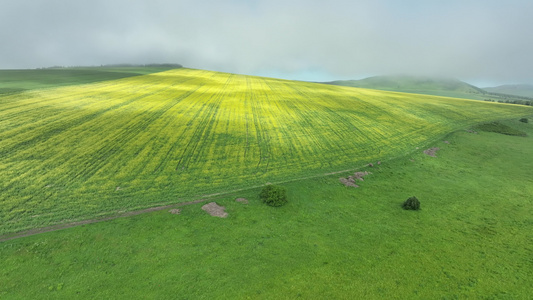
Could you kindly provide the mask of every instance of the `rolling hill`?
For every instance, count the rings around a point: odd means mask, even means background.
[[[532,105],[533,99],[528,97],[531,91],[526,86],[494,88],[482,89],[459,80],[452,78],[419,76],[398,75],[394,76],[379,76],[371,77],[360,80],[350,80],[327,82],[326,84],[390,91],[431,95],[468,99],[481,100],[494,102],[520,104],[525,105]]]
[[[0,95],[0,197],[0,234],[60,223],[112,215],[121,212],[192,200],[215,194],[262,185],[268,182],[282,182],[360,167],[369,163],[403,155],[427,144],[453,131],[484,121],[519,117],[533,113],[529,107],[421,95],[405,94],[189,69],[177,69],[163,72],[86,84],[43,89]]]
[[[526,97],[533,98],[533,85],[523,84],[517,84],[515,85],[504,85],[495,87],[491,87],[483,88],[485,90],[491,93],[507,94],[512,95]]]
[[[164,71],[177,68],[177,65],[164,64],[142,65],[135,66],[131,65],[119,65],[96,67],[71,67],[65,68],[61,67],[37,69],[11,70],[0,70],[0,95],[22,92],[34,89],[54,88],[55,87],[84,84],[102,81],[112,80]]]
[[[401,75],[393,75],[389,76],[379,76],[371,77],[360,80],[349,80],[328,82],[328,84],[374,89],[380,90],[401,92],[433,95],[472,99],[482,99],[487,92],[474,86],[459,80],[452,78]]]

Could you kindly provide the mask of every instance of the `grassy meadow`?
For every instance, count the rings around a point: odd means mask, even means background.
[[[338,180],[350,172],[284,183],[289,195],[289,204],[278,208],[267,207],[258,202],[259,189],[252,189],[213,199],[230,213],[227,219],[212,217],[201,210],[201,204],[183,206],[180,216],[163,211],[41,234],[0,243],[0,299],[148,298],[153,299],[482,299],[528,299],[533,285],[533,182],[531,174],[533,167],[533,125],[512,120],[501,123],[529,135],[524,137],[485,132],[472,133],[461,130],[426,145],[440,148],[435,157],[425,155],[422,148],[400,157],[363,169],[371,172],[357,189],[343,186]],[[421,211],[404,211],[400,204],[410,196],[417,196],[421,203]],[[235,197],[247,197],[249,204],[235,203]]]
[[[487,92],[474,86],[453,78],[420,76],[398,75],[392,75],[388,76],[376,76],[358,80],[342,80],[330,82],[328,84],[372,89],[390,91],[418,94],[424,94],[449,97],[482,100],[487,99]]]
[[[43,89],[0,95],[0,235],[38,227],[112,215],[122,212],[202,198],[206,195],[251,188],[270,182],[285,182],[359,167],[378,160],[384,161],[401,156],[440,138],[452,131],[489,120],[521,117],[532,113],[531,107],[507,105],[449,98],[378,91],[188,69],[177,69],[164,72],[85,84]]]
[[[531,105],[532,98],[529,96],[532,88],[526,85],[506,86],[500,88],[492,88],[482,89],[454,78],[423,76],[397,75],[390,75],[388,76],[376,76],[358,80],[343,80],[328,82],[328,84],[389,91],[393,91],[407,93],[432,95],[457,98],[481,100],[487,101],[527,105]]]
[[[0,70],[0,95],[18,93],[36,89],[40,89],[53,88],[63,86],[77,85],[118,79],[165,71],[171,69],[170,67],[70,67],[68,68],[28,69],[22,70]]]

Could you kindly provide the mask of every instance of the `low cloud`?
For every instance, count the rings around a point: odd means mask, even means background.
[[[355,79],[370,75],[405,73],[454,76],[464,80],[492,83],[533,83],[533,60],[530,56],[533,51],[533,40],[529,38],[529,31],[533,26],[533,1],[483,1],[479,0],[447,1],[314,1],[242,0],[224,1],[116,0],[112,1],[4,0],[0,6],[0,40],[0,68],[32,68],[56,65],[95,65],[117,63],[175,62],[189,67],[220,71],[308,80]]]

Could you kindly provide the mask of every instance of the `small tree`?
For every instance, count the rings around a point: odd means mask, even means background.
[[[415,196],[409,198],[402,204],[403,209],[408,210],[419,210],[420,208],[420,202]]]
[[[287,202],[286,189],[282,187],[273,185],[266,185],[261,191],[259,196],[262,201],[263,202],[270,206],[278,207],[281,206],[285,205]]]
[[[526,118],[522,118],[518,121],[525,123],[528,123],[528,119]]]

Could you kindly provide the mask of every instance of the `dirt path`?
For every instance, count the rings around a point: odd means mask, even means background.
[[[201,199],[192,201],[175,204],[168,205],[149,208],[140,210],[132,211],[127,212],[107,217],[100,218],[96,219],[91,219],[80,221],[67,223],[63,224],[59,224],[47,227],[37,228],[10,234],[0,236],[0,242],[8,241],[14,239],[25,237],[48,232],[56,231],[73,227],[88,224],[96,223],[100,222],[107,221],[119,218],[128,217],[151,212],[189,205],[195,204],[207,201],[207,199]]]

